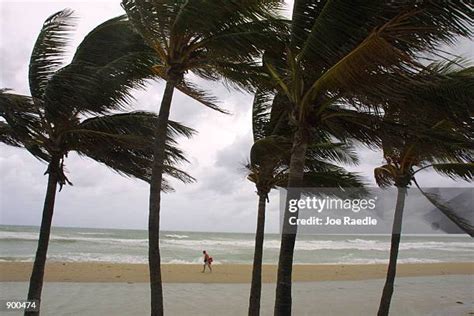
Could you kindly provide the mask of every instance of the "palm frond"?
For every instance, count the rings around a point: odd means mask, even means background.
[[[257,141],[252,145],[250,153],[250,159],[251,165],[258,165],[262,166],[267,165],[272,165],[278,163],[285,163],[285,162],[289,163],[289,158],[292,145],[291,139],[286,138],[281,136],[274,135],[270,135]]]
[[[415,180],[415,183],[417,187],[424,196],[438,209],[449,219],[461,229],[472,237],[474,237],[474,226],[470,223],[469,219],[464,218],[464,217],[459,215],[459,210],[451,207],[448,202],[445,201],[437,194],[426,192],[421,188]]]
[[[305,172],[304,177],[304,183],[305,187],[312,188],[317,188],[321,187],[330,188],[358,188],[360,189],[364,187],[364,182],[363,177],[355,173],[348,172],[341,168],[340,168],[329,171],[323,172],[312,172],[314,171]]]
[[[165,62],[166,56],[165,52],[169,46],[168,40],[171,32],[169,23],[176,15],[177,7],[181,4],[176,1],[154,1],[154,2],[135,0],[123,0],[121,4],[134,27],[143,37],[147,41],[148,45],[154,49]]]
[[[270,115],[272,102],[274,97],[273,93],[269,91],[260,90],[255,93],[253,102],[252,115],[252,119],[253,137],[255,142],[267,136],[269,136],[267,128],[270,122]]]
[[[308,150],[307,157],[312,160],[321,160],[323,161],[339,163],[347,165],[357,165],[359,161],[357,154],[355,150],[351,144],[338,142],[322,142],[318,143],[314,142],[308,146]]]
[[[383,95],[388,94],[396,96],[396,92],[389,87],[376,81],[373,75],[382,72],[410,73],[421,67],[418,63],[402,50],[400,50],[385,38],[393,32],[398,32],[399,24],[403,25],[403,21],[393,20],[373,32],[363,41],[350,52],[333,65],[317,80],[312,85],[305,94],[302,101],[303,106],[309,106],[319,97],[328,91],[341,92],[345,94],[349,94],[353,91],[360,91],[370,87],[371,92]]]
[[[210,1],[179,1],[173,0],[153,1],[123,0],[122,4],[130,20],[156,54],[158,61],[154,69],[156,74],[163,79],[177,81],[176,88],[204,105],[221,112],[225,112],[208,93],[182,78],[186,73],[191,73],[207,80],[221,80],[228,86],[249,91],[254,89],[262,82],[261,78],[266,76],[258,61],[264,50],[274,49],[276,44],[286,41],[288,22],[277,15],[282,2],[278,0],[226,1],[222,0]]]
[[[381,166],[374,169],[374,177],[376,181],[377,185],[383,188],[389,187],[395,184],[396,175],[396,171],[392,165],[387,164],[382,166]]]
[[[449,177],[453,179],[461,179],[467,181],[472,181],[474,178],[474,163],[470,162],[471,163],[440,163],[431,165],[435,171],[441,174]]]
[[[381,116],[376,113],[369,111],[365,111],[361,109],[345,108],[337,106],[326,109],[319,118],[317,116],[315,123],[319,123],[319,131],[330,135],[343,142],[353,141],[356,140],[369,147],[376,148],[381,145],[382,136],[389,137],[393,132],[401,129],[401,126],[390,122],[383,121]],[[314,114],[310,113],[309,123],[313,122],[311,116]]]
[[[300,59],[306,58],[319,65],[319,69],[327,67],[333,64],[347,54],[363,38],[367,35],[367,30],[372,28],[384,5],[384,1],[370,0],[359,0],[350,2],[339,0],[332,0],[316,4],[312,4],[311,16],[299,13],[294,19],[304,18],[307,22],[303,24],[305,28],[306,34],[302,34],[301,28],[294,28],[295,31],[299,31],[299,35],[301,48]],[[304,42],[300,41],[305,38]]]
[[[65,9],[50,16],[44,23],[34,46],[29,65],[29,82],[31,94],[34,98],[42,98],[44,92],[49,80],[56,71],[60,68],[63,63],[64,55],[74,27],[74,21],[71,10]]]
[[[156,57],[140,36],[135,32],[124,15],[111,19],[98,26],[89,33],[78,47],[71,63],[54,73],[51,77],[45,89],[44,99],[48,114],[52,116],[66,116],[79,113],[104,113],[113,109],[122,109],[133,100],[131,90],[144,87],[146,79],[155,77],[151,67],[157,62]]]
[[[133,112],[129,113],[108,115],[87,119],[79,125],[77,129],[70,130],[64,136],[68,145],[68,150],[74,150],[106,165],[120,174],[141,179],[150,182],[153,159],[154,132],[158,119],[156,114],[145,112]],[[191,182],[195,180],[185,172],[178,169],[173,165],[187,161],[182,151],[175,147],[174,137],[178,135],[189,137],[193,134],[193,130],[175,122],[170,122],[165,153],[167,155],[164,168],[165,174],[184,182]]]
[[[221,108],[219,104],[219,100],[214,96],[211,95],[204,90],[201,89],[192,83],[184,79],[175,86],[179,91],[197,101],[203,105],[211,109],[224,114],[229,114],[226,110]]]
[[[239,64],[250,62],[256,58],[261,56],[262,52],[268,50],[277,50],[282,49],[287,37],[288,29],[288,24],[286,20],[273,16],[269,16],[265,19],[255,19],[247,21],[243,19],[237,24],[220,29],[213,35],[206,37],[194,44],[193,48],[203,47],[208,51],[207,58],[212,63],[214,59],[221,62],[232,60],[234,63]]]
[[[16,147],[23,147],[23,143],[21,139],[16,135],[14,129],[11,128],[7,123],[0,121],[0,142],[4,143],[4,144]]]
[[[77,128],[70,129],[65,132],[72,140],[73,145],[81,135],[89,135],[92,137],[98,136],[98,140],[115,142],[119,142],[123,146],[134,148],[148,148],[154,143],[154,132],[158,123],[158,116],[153,113],[141,111],[98,116],[87,119],[77,125]],[[190,138],[196,131],[177,122],[169,121],[168,126],[167,139],[167,143],[171,144],[175,144],[175,138],[182,136]],[[181,156],[175,156],[179,160]],[[170,148],[171,153],[175,152]]]
[[[190,65],[193,67],[192,72],[196,75],[206,80],[215,81],[220,81],[228,88],[252,93],[259,89],[265,88],[270,90],[272,84],[267,73],[263,72],[261,64],[253,59],[250,61],[223,61],[217,58],[214,60],[207,60]]]
[[[27,96],[10,93],[5,89],[0,89],[0,115],[8,126],[10,137],[5,138],[5,141],[13,141],[18,144],[20,143],[34,156],[38,159],[44,161],[49,161],[50,157],[47,148],[48,130],[45,130],[44,123],[40,114],[40,110],[33,102],[32,98]]]
[[[275,96],[271,105],[270,120],[267,128],[269,134],[286,136],[287,137],[292,137],[294,129],[293,122],[290,122],[290,112],[292,107],[290,102],[288,98],[284,93],[278,92]]]
[[[96,27],[88,33],[77,48],[71,63],[79,63],[86,64],[90,66],[103,67],[124,56],[134,53],[153,53],[153,50],[146,44],[141,36],[135,31],[125,15],[123,15],[110,19]],[[140,62],[139,58],[136,62]]]
[[[291,29],[291,45],[301,51],[301,45],[306,42],[309,35],[308,29],[310,31],[314,24],[316,19],[318,18],[326,4],[327,0],[295,0],[293,5]]]
[[[305,58],[316,64],[318,71],[334,64],[340,59],[354,49],[371,30],[394,19],[399,19],[400,30],[390,32],[388,40],[399,49],[413,56],[421,51],[437,53],[440,51],[440,43],[451,44],[460,36],[468,37],[473,35],[472,29],[474,25],[472,16],[473,8],[471,3],[460,1],[451,2],[445,4],[431,1],[420,1],[416,2],[404,1],[354,1],[349,3],[342,0],[335,0],[331,1],[322,1],[308,10],[313,16],[309,18],[301,14],[295,18],[303,18],[307,21],[315,21],[305,25],[308,34],[301,50],[301,58]],[[310,3],[313,1],[301,1]]]
[[[47,110],[51,115],[58,115],[77,112],[84,113],[104,113],[113,109],[123,109],[133,100],[132,89],[144,88],[147,79],[155,77],[151,68],[155,61],[153,55],[147,52],[123,52],[123,55],[103,65],[97,65],[80,62],[72,63],[59,71],[52,77],[47,87],[45,95]]]

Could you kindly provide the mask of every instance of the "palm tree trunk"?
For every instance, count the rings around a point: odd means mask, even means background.
[[[292,281],[292,273],[293,257],[297,231],[297,227],[288,225],[290,216],[298,216],[298,212],[290,213],[288,207],[290,199],[299,199],[300,195],[299,191],[290,189],[300,187],[303,181],[305,161],[308,141],[300,128],[295,134],[293,142],[292,153],[290,163],[287,200],[285,209],[282,232],[278,269],[276,295],[274,311],[274,315],[283,316],[287,316],[291,315],[292,299],[291,295]]]
[[[162,185],[163,173],[163,166],[165,158],[165,147],[168,121],[174,88],[175,82],[172,80],[168,80],[166,86],[160,108],[158,119],[158,125],[155,132],[154,155],[154,160],[152,168],[152,173],[150,185],[149,212],[148,230],[149,240],[149,265],[151,296],[151,316],[160,316],[164,314],[163,303],[163,297],[161,273],[161,263],[159,243],[160,219],[160,206]]]
[[[48,167],[48,181],[42,216],[38,244],[29,285],[28,300],[35,300],[39,301],[41,307],[41,296],[43,284],[43,280],[48,248],[52,221],[57,187],[58,177],[58,173],[60,161],[60,157],[53,156]],[[25,312],[24,315],[39,315],[39,311],[35,312]]]
[[[389,310],[394,286],[394,282],[396,274],[396,268],[401,234],[403,213],[407,188],[405,187],[397,187],[397,192],[398,192],[393,224],[392,231],[391,244],[389,264],[387,272],[386,281],[383,290],[378,312],[377,316],[385,316],[389,315]]]
[[[267,195],[266,193],[259,193],[258,213],[256,234],[255,239],[255,246],[254,255],[251,287],[249,303],[249,310],[248,312],[249,316],[258,316],[260,312],[261,284],[262,263],[265,222],[266,203]]]

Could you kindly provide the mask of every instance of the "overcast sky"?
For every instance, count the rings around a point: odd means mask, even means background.
[[[164,195],[162,199],[162,230],[255,232],[257,198],[253,184],[246,180],[245,164],[252,143],[251,126],[251,108],[252,96],[227,89],[220,84],[202,84],[219,97],[225,108],[231,111],[233,115],[223,115],[212,111],[175,91],[170,118],[198,130],[199,134],[190,140],[180,139],[180,147],[185,150],[190,163],[181,167],[197,179],[197,183],[185,185],[175,182],[176,192]],[[53,225],[62,226],[146,229],[148,209],[148,185],[142,181],[124,178],[98,163],[71,153],[66,162],[68,176],[75,186],[66,186],[57,196]],[[71,53],[84,36],[97,25],[112,17],[123,14],[119,0],[73,1],[14,1],[0,0],[0,88],[9,88],[20,94],[29,94],[27,71],[30,53],[43,22],[49,15],[65,8],[72,8],[79,19],[76,35],[71,46]],[[47,166],[36,160],[27,151],[0,144],[0,224],[39,225],[47,179],[43,174]],[[136,101],[131,109],[157,111],[164,87],[161,82],[152,82],[145,91],[136,92]],[[382,163],[382,155],[378,152],[360,150],[362,165],[350,169],[360,171],[365,177],[368,184],[373,184],[372,169]],[[268,232],[278,232],[278,192],[274,191],[270,196],[266,223]],[[420,177],[420,183],[425,186],[466,186],[466,183],[456,183],[426,171]],[[473,59],[474,42],[464,41],[450,51]]]

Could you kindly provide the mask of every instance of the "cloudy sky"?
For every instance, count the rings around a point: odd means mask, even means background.
[[[197,179],[197,183],[185,185],[175,182],[176,192],[164,195],[162,202],[162,230],[254,232],[255,228],[257,200],[254,186],[247,180],[244,167],[252,143],[251,126],[251,96],[245,93],[229,90],[220,84],[200,83],[219,97],[225,108],[231,111],[232,115],[224,115],[211,111],[176,91],[173,102],[171,118],[197,130],[198,134],[190,140],[180,139],[180,147],[185,150],[190,163],[181,167]],[[142,181],[124,178],[90,159],[79,157],[71,152],[66,162],[68,176],[75,186],[66,186],[57,196],[53,225],[59,226],[96,227],[142,229],[147,228],[148,186]],[[20,94],[29,94],[27,73],[29,57],[35,40],[44,20],[53,13],[66,8],[72,8],[78,18],[77,32],[71,45],[71,56],[75,47],[88,32],[101,22],[123,13],[118,0],[74,1],[16,1],[0,0],[0,88],[9,88]],[[43,174],[47,166],[38,161],[25,151],[0,144],[0,224],[39,225],[47,178]],[[145,91],[136,91],[136,101],[130,109],[157,111],[164,87],[161,82],[151,82]],[[364,175],[368,184],[373,184],[372,169],[382,162],[381,153],[364,150],[360,150],[362,164],[352,170],[360,172]],[[278,228],[278,192],[272,192],[268,207],[267,224],[268,232],[276,232]],[[427,186],[466,186],[426,171],[420,177],[421,184]],[[473,59],[474,42],[464,41],[450,51]]]

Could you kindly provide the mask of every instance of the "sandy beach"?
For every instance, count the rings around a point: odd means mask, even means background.
[[[147,264],[77,263],[49,262],[46,267],[42,315],[149,315],[149,289]],[[375,315],[384,281],[386,265],[376,264],[372,265],[294,265],[293,310],[295,315]],[[162,266],[164,284],[165,310],[168,315],[209,315],[209,310],[218,315],[246,315],[251,275],[251,265],[220,264],[214,266],[213,273],[201,273],[201,265],[180,264],[166,264]],[[399,264],[391,310],[391,315],[469,315],[474,312],[474,263],[427,263],[421,264]],[[0,299],[21,299],[27,292],[31,263],[5,263],[0,263]],[[272,315],[275,291],[276,265],[264,265],[263,276],[261,315]],[[22,313],[8,312],[13,316]]]
[[[148,282],[148,266],[143,264],[81,263],[69,263],[51,262],[46,265],[45,282]],[[187,264],[162,264],[163,282],[168,283],[249,283],[251,279],[251,265],[224,264],[220,265],[214,265],[213,273],[201,273],[202,266]],[[386,265],[379,264],[371,265],[294,265],[293,280],[297,282],[356,280],[378,279],[384,278],[386,271]],[[423,264],[399,264],[397,271],[397,277],[451,275],[459,275],[474,274],[474,263],[425,263]],[[28,281],[31,270],[31,263],[13,263],[1,262],[0,267],[0,282],[9,282]],[[271,283],[276,281],[276,265],[264,265],[262,279],[264,283]]]

